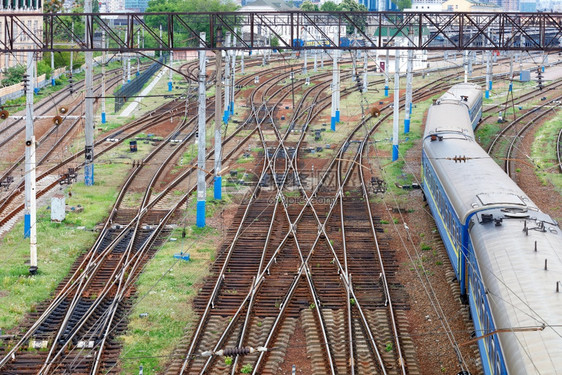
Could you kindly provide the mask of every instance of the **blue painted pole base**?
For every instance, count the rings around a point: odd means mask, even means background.
[[[233,115],[234,113],[234,104],[233,100],[230,104],[230,114]]]
[[[508,92],[512,92],[513,86],[511,82],[509,85],[509,87]]]
[[[141,73],[137,71],[136,74],[136,76],[139,76],[140,74]]]
[[[491,80],[489,83],[489,89],[491,92],[493,84],[493,83]]]
[[[404,133],[407,134],[410,132],[410,120],[409,118],[404,120]]]
[[[489,99],[490,95],[490,94],[489,90],[486,90],[485,93],[485,98],[488,99]]]
[[[331,117],[331,130],[335,132],[336,128],[336,119],[335,117]]]
[[[186,261],[190,261],[190,254],[188,253],[177,253],[172,256],[176,259],[178,259]]]
[[[394,161],[398,160],[399,152],[399,145],[393,145],[392,148],[392,161]]]
[[[206,201],[198,201],[197,204],[196,223],[197,227],[201,228],[205,227],[206,203]]]
[[[34,88],[34,94],[37,95],[39,94],[39,88]]]
[[[52,86],[55,86],[56,84],[54,76],[51,80]]]
[[[102,124],[105,124],[106,122],[106,114],[107,113],[103,112],[101,114],[101,120]]]
[[[338,124],[340,121],[340,112],[341,111],[337,110],[335,112],[335,119]]]
[[[89,164],[84,166],[84,181],[86,186],[93,186],[94,184],[94,164]]]
[[[385,97],[388,97],[389,95],[389,87],[387,86],[385,86],[384,93]]]
[[[168,91],[172,91],[173,85],[171,81],[169,82],[168,83]]]
[[[545,68],[543,65],[541,68],[543,73],[544,71],[545,73]]]
[[[127,79],[127,83],[130,83],[132,81],[129,79]]]
[[[31,228],[30,214],[25,214],[24,217],[24,238],[29,238],[30,236],[30,226]]]
[[[224,111],[223,118],[223,122],[226,124],[228,124],[229,116],[229,111],[228,109]]]
[[[214,185],[214,199],[217,200],[221,200],[222,198],[222,177],[220,176],[215,176]]]

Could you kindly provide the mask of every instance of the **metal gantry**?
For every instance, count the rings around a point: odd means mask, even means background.
[[[115,15],[110,13],[58,14],[9,13],[0,15],[0,22],[3,28],[0,38],[0,52],[5,53],[29,51],[43,52],[62,51],[100,51],[105,49],[98,39],[102,32],[106,32],[110,44],[107,50],[124,52],[200,50],[217,49],[218,30],[230,31],[235,42],[228,46],[222,45],[220,49],[252,50],[291,49],[347,49],[352,50],[373,49],[456,50],[489,50],[560,51],[560,38],[562,34],[562,13],[404,12],[316,12],[291,11],[287,12],[132,13],[124,13],[119,15],[128,26],[126,32],[121,34],[111,23]],[[72,30],[72,19],[82,15],[92,31],[89,37],[78,35]],[[35,17],[44,25],[43,35],[38,35],[23,21]],[[135,43],[134,35],[139,29],[145,34],[145,43],[141,46]],[[350,44],[348,37],[355,34],[365,43]],[[274,37],[279,41],[275,47],[266,42],[268,37]],[[158,24],[164,24],[162,37],[158,32]],[[200,39],[199,32],[206,32],[206,39]],[[17,43],[25,37],[28,43]],[[308,43],[301,43],[305,38]]]

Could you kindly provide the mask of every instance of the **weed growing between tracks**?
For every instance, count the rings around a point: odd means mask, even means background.
[[[562,121],[562,114],[558,113],[557,116],[548,121],[536,131],[534,140],[531,151],[531,158],[536,167],[535,172],[543,185],[552,184],[558,192],[562,194],[562,174],[558,171],[556,152],[556,144],[558,133],[560,129]]]
[[[139,365],[143,365],[144,374],[162,373],[174,350],[186,334],[185,329],[192,329],[197,320],[191,306],[191,302],[209,269],[209,265],[215,260],[217,245],[224,236],[221,231],[208,225],[204,228],[199,228],[194,225],[186,227],[186,237],[182,238],[182,228],[175,229],[170,236],[178,241],[167,241],[149,262],[137,281],[137,294],[140,298],[131,313],[127,333],[121,337],[123,348],[121,352],[121,374],[130,374],[138,371]],[[225,193],[223,201],[207,200],[207,217],[220,216],[219,208],[231,202],[231,198]],[[195,223],[195,199],[188,204],[186,222]],[[173,255],[182,251],[190,254],[191,260],[188,262],[175,259]],[[139,317],[144,313],[149,314],[145,317]],[[208,196],[213,193],[209,188]]]
[[[0,295],[0,329],[9,330],[21,323],[26,313],[35,311],[37,304],[49,297],[69,271],[75,259],[93,244],[98,234],[91,230],[106,217],[117,195],[118,189],[127,173],[128,166],[120,164],[98,165],[96,167],[96,187],[86,187],[83,182],[72,185],[72,197],[66,199],[66,203],[71,206],[81,205],[85,210],[80,213],[68,213],[63,223],[52,223],[50,219],[50,210],[44,207],[38,209],[37,222],[37,239],[39,272],[34,276],[29,276],[29,240],[22,240],[23,232],[23,222],[18,224],[0,240],[0,247],[2,251],[2,261],[0,265]],[[77,226],[84,226],[87,230],[78,230]]]

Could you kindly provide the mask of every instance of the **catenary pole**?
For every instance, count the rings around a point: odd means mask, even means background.
[[[196,224],[200,228],[205,227],[206,203],[206,183],[205,179],[206,175],[205,168],[206,122],[206,56],[205,51],[200,50],[198,53],[199,55],[199,74],[198,81],[199,85],[198,90],[198,161],[197,184],[197,201]],[[206,40],[206,33],[202,32],[200,35],[201,40]],[[200,42],[200,47],[204,47],[203,42]]]
[[[85,102],[85,154],[84,175],[84,179],[86,186],[90,186],[94,185],[94,117],[93,105],[94,103],[93,92],[93,52],[85,52],[85,85],[86,89]],[[87,42],[93,39],[91,34],[94,26],[89,23],[90,19],[86,17],[85,38]],[[84,13],[92,13],[92,0],[85,0],[84,7]]]

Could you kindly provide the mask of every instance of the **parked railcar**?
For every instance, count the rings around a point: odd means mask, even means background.
[[[475,141],[468,101],[453,100],[450,96],[452,92],[464,95],[458,84],[428,110],[422,153],[422,187],[460,285],[462,298],[469,304],[480,351],[484,372],[488,374],[562,374],[562,252],[562,233],[558,223],[538,208],[532,201],[503,171]]]

